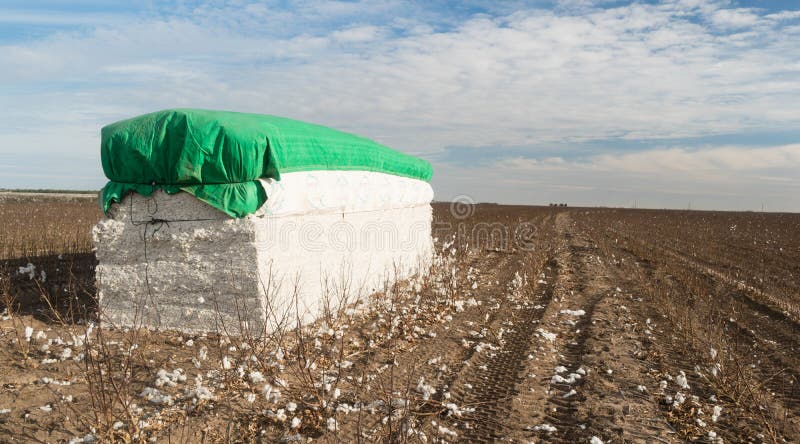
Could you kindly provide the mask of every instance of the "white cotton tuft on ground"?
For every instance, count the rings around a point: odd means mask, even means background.
[[[314,171],[283,174],[280,181],[261,180],[269,200],[255,213],[236,220],[185,192],[170,195],[158,190],[149,198],[133,193],[124,197],[92,231],[99,263],[96,269],[103,320],[115,326],[175,329],[190,332],[240,332],[243,328],[255,333],[271,327],[269,320],[282,318],[295,319],[295,308],[303,322],[312,322],[321,312],[326,293],[335,307],[342,288],[347,287],[351,299],[362,298],[383,287],[383,283],[410,277],[429,264],[433,253],[431,231],[433,190],[427,182],[382,173],[358,171]]]
[[[537,331],[540,336],[548,341],[552,342],[556,340],[557,335],[554,333],[549,332],[543,329],[538,329]]]
[[[722,409],[723,408],[719,406],[715,406],[713,407],[712,420],[713,422],[717,422],[720,416],[721,416]]]
[[[561,314],[565,314],[578,317],[583,316],[587,313],[582,309],[574,310],[565,309],[560,311]]]
[[[29,263],[25,266],[21,267],[19,267],[17,273],[20,274],[24,275],[28,275],[29,279],[30,280],[34,280],[36,271],[36,267],[33,263]]]
[[[327,419],[327,429],[330,431],[336,431],[338,426],[336,419],[331,417]]]
[[[557,431],[557,428],[547,423],[542,424],[538,425],[532,427],[532,430],[537,431],[541,431],[545,432],[552,433]]]
[[[687,389],[691,388],[690,387],[687,378],[684,372],[680,371],[679,375],[677,375],[675,379],[677,384],[680,388]]]

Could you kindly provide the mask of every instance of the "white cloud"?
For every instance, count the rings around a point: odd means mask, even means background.
[[[635,152],[602,154],[571,160],[565,160],[561,158],[548,158],[540,159],[519,157],[499,160],[491,167],[499,170],[535,174],[547,171],[561,171],[582,172],[590,175],[598,172],[618,174],[623,177],[644,176],[654,179],[679,178],[697,183],[725,183],[740,180],[745,176],[756,178],[770,173],[781,174],[800,170],[800,143],[769,147],[751,147],[727,146],[699,149],[681,148],[677,147],[639,151]],[[800,178],[791,175],[786,182],[800,187]]]
[[[331,36],[335,41],[346,43],[371,41],[377,39],[380,33],[380,28],[373,26],[359,26],[338,31],[334,31]]]
[[[748,147],[726,146],[700,149],[674,148],[649,150],[622,154],[605,154],[590,158],[582,164],[584,168],[594,168],[609,171],[622,171],[636,173],[668,173],[681,172],[694,175],[700,179],[712,173],[734,174],[755,173],[764,170],[800,170],[800,144],[769,147]],[[796,181],[800,184],[800,178]]]
[[[774,20],[791,20],[800,18],[800,11],[782,11],[778,13],[769,14],[765,16],[767,19]]]
[[[739,28],[750,27],[759,24],[763,19],[751,11],[744,9],[720,9],[715,11],[711,16],[712,23],[716,26],[722,28]]]
[[[207,22],[215,10],[204,11],[198,19],[137,20],[122,26],[102,27],[87,35],[57,35],[41,42],[0,48],[0,61],[6,68],[0,75],[2,83],[22,85],[49,80],[87,81],[86,90],[92,93],[113,84],[118,91],[102,91],[107,100],[119,100],[134,89],[137,96],[152,96],[152,107],[172,106],[167,99],[207,106],[287,114],[340,126],[355,127],[387,141],[400,141],[405,149],[415,149],[421,137],[408,137],[409,128],[424,134],[422,150],[435,150],[447,145],[521,145],[537,141],[615,137],[623,134],[630,138],[689,136],[739,131],[765,126],[792,126],[798,122],[790,98],[800,98],[800,85],[791,80],[800,70],[796,62],[800,45],[773,20],[759,19],[771,25],[754,29],[752,37],[717,36],[670,5],[633,5],[612,9],[599,9],[579,15],[560,15],[544,10],[520,11],[505,18],[476,17],[447,32],[430,32],[390,38],[390,29],[366,25],[333,30],[326,35],[303,34],[285,38],[240,35],[235,28]],[[164,81],[141,84],[142,72],[124,72],[120,67],[146,67],[156,76],[161,68]],[[244,8],[222,22],[246,20],[253,11]],[[352,12],[348,5],[334,2],[323,6],[342,13]],[[194,74],[191,81],[179,74],[185,71]],[[750,12],[729,12],[737,17]]]
[[[573,205],[591,205],[661,207],[709,209],[758,210],[763,203],[769,210],[800,211],[800,178],[795,173],[800,167],[800,144],[760,147],[727,146],[707,149],[667,148],[628,153],[602,154],[574,160],[517,158],[499,160],[491,165],[467,169],[441,168],[434,180],[438,198],[445,200],[469,190],[467,194],[476,201],[497,201],[511,203],[529,203],[568,202]],[[470,187],[470,182],[480,185]]]
[[[22,10],[8,9],[0,9],[0,23],[23,25],[44,25],[48,26],[79,25],[98,25],[98,24],[115,22],[119,17],[112,14],[102,14],[82,12],[83,13],[73,13],[61,11],[57,13],[51,12],[34,12]]]

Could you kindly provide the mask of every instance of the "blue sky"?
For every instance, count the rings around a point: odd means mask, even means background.
[[[724,209],[800,211],[800,37],[800,3],[792,1],[667,0],[663,1],[544,0],[523,2],[365,1],[132,1],[11,1],[0,3],[0,188],[100,188],[104,182],[99,159],[99,128],[114,121],[167,107],[200,107],[281,115],[352,131],[430,160],[435,166],[434,189],[439,200],[464,195],[478,201],[541,204],[551,202],[591,205]]]

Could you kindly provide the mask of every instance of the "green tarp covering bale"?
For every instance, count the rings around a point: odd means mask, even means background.
[[[97,272],[102,314],[107,322],[121,326],[141,326],[196,331],[262,331],[286,316],[310,321],[347,288],[351,299],[364,296],[389,280],[406,278],[424,268],[432,256],[430,164],[363,138],[324,127],[273,116],[199,110],[166,110],[115,123],[102,128],[102,163],[109,182],[101,193],[101,205],[108,215],[93,231],[99,262]]]

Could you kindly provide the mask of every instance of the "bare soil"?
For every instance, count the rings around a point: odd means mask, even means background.
[[[481,205],[471,208],[467,219],[443,203],[435,209],[440,258],[429,277],[388,286],[368,303],[304,329],[288,328],[263,340],[170,332],[122,331],[95,328],[86,336],[86,324],[94,321],[91,254],[39,260],[49,277],[44,283],[16,271],[36,257],[8,261],[3,290],[10,308],[0,323],[0,412],[0,442],[68,442],[76,437],[119,442],[288,442],[313,440],[327,442],[550,442],[557,443],[800,442],[800,271],[799,215],[556,208]],[[170,402],[154,402],[143,393],[152,388],[171,396]],[[213,397],[198,396],[198,387],[208,387]],[[34,328],[28,341],[25,326]]]

